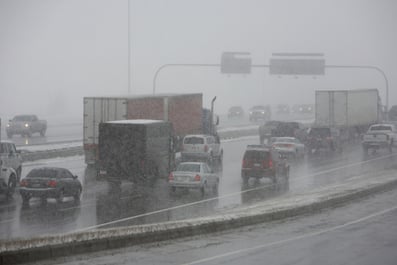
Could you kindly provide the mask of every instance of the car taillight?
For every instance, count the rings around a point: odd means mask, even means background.
[[[242,165],[243,168],[247,167],[248,163],[248,161],[244,159],[243,158]]]
[[[206,144],[204,147],[204,152],[207,152],[208,150],[208,146]]]
[[[51,180],[49,181],[48,181],[47,185],[50,187],[56,187],[57,183],[55,180]]]
[[[268,163],[269,168],[272,168],[273,166],[273,161],[270,159]]]
[[[168,180],[170,181],[175,179],[174,178],[173,173],[170,173],[169,176]]]
[[[26,180],[22,180],[20,183],[20,186],[23,187],[27,187],[28,186],[28,182]]]
[[[195,181],[200,181],[201,180],[201,176],[200,175],[196,175],[194,178]]]

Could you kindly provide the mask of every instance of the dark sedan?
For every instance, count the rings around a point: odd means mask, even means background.
[[[72,196],[77,201],[79,201],[82,190],[82,186],[77,176],[73,175],[68,169],[53,167],[43,167],[32,169],[25,178],[20,181],[20,193],[22,197],[23,203],[27,204],[32,197],[40,197],[45,203],[48,198],[55,198],[59,204],[61,202],[65,199],[63,198]]]
[[[228,111],[228,116],[229,120],[231,118],[240,118],[244,117],[244,109],[243,111],[242,107],[238,106],[232,106]]]

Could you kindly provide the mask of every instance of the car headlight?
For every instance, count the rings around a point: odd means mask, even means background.
[[[29,126],[28,122],[27,124],[26,122],[25,127],[28,128]]]
[[[6,127],[10,127],[10,124],[7,124]]]
[[[265,112],[263,111],[260,113],[265,114]]]

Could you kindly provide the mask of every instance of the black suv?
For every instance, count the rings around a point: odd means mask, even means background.
[[[260,144],[263,144],[265,139],[269,139],[272,137],[295,137],[299,139],[299,140],[303,142],[305,140],[304,133],[303,125],[297,122],[291,122],[273,121],[269,121],[259,127]]]
[[[339,130],[335,128],[325,127],[312,127],[308,129],[306,144],[306,146],[311,153],[316,153],[318,150],[323,149],[332,151],[341,150],[341,146],[339,134],[340,135]]]
[[[234,118],[240,118],[244,117],[244,109],[243,111],[242,107],[238,106],[232,106],[228,111],[228,117],[229,119]]]
[[[243,157],[241,173],[241,176],[245,184],[251,176],[258,179],[263,178],[270,178],[275,185],[279,180],[280,177],[284,177],[288,179],[289,175],[289,166],[287,163],[285,158],[272,148],[261,145],[248,145]]]

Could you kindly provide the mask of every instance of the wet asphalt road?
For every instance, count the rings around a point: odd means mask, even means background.
[[[326,185],[332,185],[353,177],[369,174],[377,174],[385,169],[396,170],[397,160],[396,154],[391,156],[386,150],[373,155],[364,156],[359,145],[346,146],[342,153],[323,153],[300,160],[291,161],[291,174],[289,184],[281,187],[273,187],[267,179],[257,182],[250,180],[247,186],[243,185],[240,176],[241,163],[243,152],[247,144],[255,144],[258,140],[256,136],[248,139],[238,139],[223,142],[224,154],[224,163],[219,190],[219,196],[209,193],[202,197],[198,191],[186,192],[182,191],[173,196],[169,194],[165,179],[158,181],[154,187],[136,187],[129,183],[123,185],[121,193],[114,193],[109,190],[106,182],[95,181],[91,171],[86,169],[84,158],[80,156],[38,161],[24,164],[23,176],[34,167],[43,166],[59,166],[66,167],[79,176],[84,185],[82,202],[76,203],[70,198],[59,204],[50,199],[43,205],[40,200],[32,200],[29,205],[22,207],[21,197],[16,193],[14,199],[8,202],[1,200],[0,205],[0,239],[7,240],[18,237],[32,237],[45,234],[54,234],[71,232],[114,221],[124,218],[131,218],[126,221],[107,225],[105,227],[166,221],[207,215],[238,206],[242,204],[249,204],[264,200],[275,199],[288,193],[303,192]],[[154,211],[161,211],[155,214],[144,214]],[[172,210],[161,210],[171,208],[180,207]],[[137,215],[145,215],[140,217],[132,217]]]
[[[118,249],[57,259],[39,263],[44,264],[84,265],[89,264],[113,264],[117,265],[136,264],[148,265],[153,264],[264,264],[283,265],[287,264],[302,265],[316,264],[329,265],[371,265],[375,264],[390,265],[395,265],[397,258],[397,190],[374,195],[364,199],[355,201],[333,209],[327,209],[315,214],[303,216],[226,231],[214,234]]]

